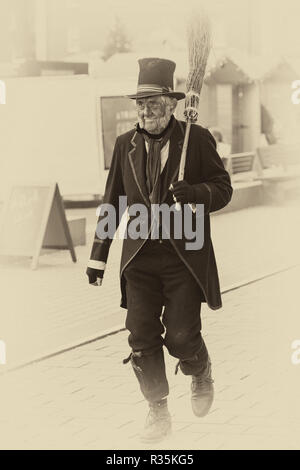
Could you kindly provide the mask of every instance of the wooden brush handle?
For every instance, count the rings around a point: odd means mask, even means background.
[[[184,178],[184,172],[185,168],[187,151],[191,126],[192,123],[191,120],[187,120],[187,124],[186,127],[184,141],[181,156],[180,162],[179,171],[178,181],[182,181]],[[177,202],[176,203],[175,207],[177,211],[181,210],[181,204]]]

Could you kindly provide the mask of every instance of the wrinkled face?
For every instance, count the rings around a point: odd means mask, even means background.
[[[136,100],[136,104],[139,124],[141,128],[143,128],[148,132],[154,134],[159,134],[166,128],[175,109],[177,104],[176,98],[171,98],[167,96],[152,96],[154,97],[142,98]]]

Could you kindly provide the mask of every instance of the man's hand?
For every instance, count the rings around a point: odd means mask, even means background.
[[[178,181],[171,184],[169,189],[170,189],[173,194],[173,198],[175,198],[177,202],[184,204],[191,203],[195,202],[195,191],[192,185],[188,184],[185,180],[181,180],[183,181]]]
[[[102,284],[104,274],[104,270],[98,270],[91,268],[88,267],[86,271],[86,273],[89,279],[89,284],[96,286],[101,286]]]

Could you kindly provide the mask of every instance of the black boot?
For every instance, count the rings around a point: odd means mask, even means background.
[[[167,403],[167,399],[164,399],[158,402],[149,403],[149,412],[145,424],[144,428],[140,435],[141,441],[145,443],[153,443],[161,441],[171,433],[171,416],[168,410]]]
[[[141,391],[147,401],[153,403],[158,402],[169,394],[169,388],[166,376],[163,348],[155,349],[153,350],[139,351],[132,352],[127,359],[123,361],[124,364],[131,362],[132,367],[140,386]]]
[[[204,417],[209,411],[212,405],[214,397],[214,391],[213,380],[211,374],[211,363],[208,357],[207,365],[204,370],[199,374],[192,376],[191,393],[191,401],[192,407],[194,414],[198,417]]]

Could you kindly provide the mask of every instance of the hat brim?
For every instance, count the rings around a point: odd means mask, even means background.
[[[146,98],[154,96],[167,96],[175,98],[178,100],[184,99],[186,95],[182,92],[177,92],[173,91],[175,92],[163,92],[143,93],[139,93],[130,95],[126,95],[127,97],[131,99],[135,99]]]

